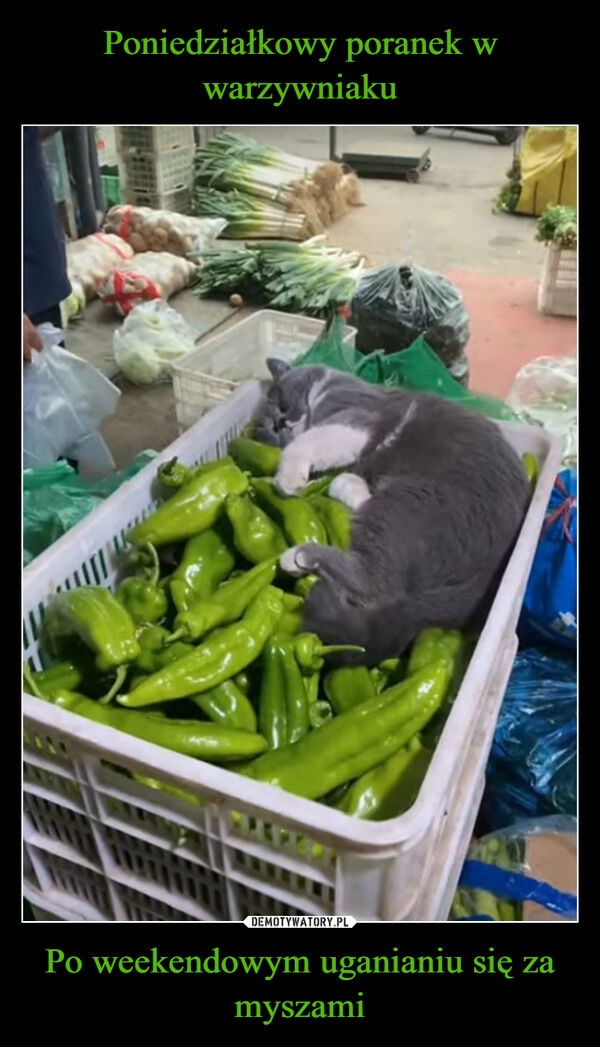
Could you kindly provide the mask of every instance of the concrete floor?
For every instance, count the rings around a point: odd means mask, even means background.
[[[409,127],[339,127],[337,151],[418,156],[429,148],[432,165],[417,184],[395,181],[362,179],[363,206],[356,208],[328,231],[331,243],[363,252],[374,265],[411,259],[418,265],[444,273],[461,289],[471,320],[472,335],[467,349],[471,366],[471,388],[503,397],[508,393],[515,373],[529,360],[542,355],[559,356],[576,352],[576,320],[542,317],[537,310],[537,288],[544,252],[543,246],[535,241],[535,219],[493,213],[493,203],[514,155],[512,147],[501,147],[492,139],[434,129],[423,137],[416,137]],[[171,385],[141,392],[122,383],[123,394],[116,417],[106,425],[105,434],[119,468],[127,464],[136,453],[150,447],[161,451],[178,435]],[[105,307],[96,302],[67,334],[68,347],[114,376],[110,355],[112,333],[119,322],[106,314]],[[328,158],[328,128],[311,126],[267,126],[230,129],[310,158]],[[218,323],[230,324],[248,311],[233,312],[228,304],[199,301],[185,291],[170,302],[202,334]]]

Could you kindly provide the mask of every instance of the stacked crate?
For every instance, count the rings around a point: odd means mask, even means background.
[[[192,195],[195,144],[193,126],[122,126],[117,129],[117,140],[124,202],[134,205],[185,213],[189,211]]]

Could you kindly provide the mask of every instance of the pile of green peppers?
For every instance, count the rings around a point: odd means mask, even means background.
[[[312,540],[349,548],[351,521],[349,511],[326,494],[333,475],[314,478],[300,497],[281,498],[273,483],[281,452],[245,436],[230,441],[226,458],[188,468],[175,459],[159,468],[155,483],[160,497],[158,508],[128,530],[124,572],[114,591],[93,585],[57,592],[46,607],[39,641],[46,669],[24,668],[24,690],[66,710],[173,751],[227,767],[254,780],[270,783],[300,797],[320,801],[350,816],[379,821],[398,816],[414,804],[472,651],[472,641],[456,632],[430,629],[418,637],[408,656],[371,667],[327,668],[327,656],[353,646],[323,647],[318,636],[303,632],[303,603],[316,578],[291,579],[280,570],[279,559],[286,548]]]

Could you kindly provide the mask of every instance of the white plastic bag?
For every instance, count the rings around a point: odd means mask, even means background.
[[[100,233],[96,233],[67,244],[66,248],[68,276],[71,284],[80,284],[88,301],[97,294],[97,285],[103,282],[111,270],[132,258],[134,253],[132,247],[123,239],[116,235]]]
[[[162,381],[168,381],[170,377],[170,365],[186,353],[194,349],[197,332],[186,323],[178,312],[170,307],[161,299],[137,305],[127,317],[122,326],[113,336],[113,353],[120,370],[128,380],[137,385],[147,385]]]
[[[115,463],[99,431],[104,420],[114,414],[120,397],[120,391],[94,367],[65,350],[58,344],[62,339],[62,332],[47,323],[38,328],[44,344],[43,351],[35,354],[23,374],[23,470],[51,463],[62,457],[72,459],[98,476],[107,475],[115,470]]]
[[[128,315],[135,306],[141,303],[159,299],[166,300],[192,283],[197,271],[197,266],[185,258],[166,252],[146,252],[127,263],[112,270],[98,290],[98,295],[105,305],[112,305],[120,315]]]
[[[517,374],[506,402],[526,424],[540,426],[563,440],[563,468],[577,468],[578,417],[577,406],[577,358],[573,356],[559,358],[540,357],[525,365]]]
[[[137,253],[150,251],[167,252],[185,257],[193,251],[199,253],[209,250],[228,224],[226,219],[215,217],[192,217],[168,211],[130,205],[115,205],[107,214],[104,222],[106,231],[124,239]]]

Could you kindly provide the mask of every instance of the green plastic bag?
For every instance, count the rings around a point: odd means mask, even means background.
[[[23,472],[23,568],[27,567],[40,554],[96,508],[99,504],[156,457],[158,452],[148,450],[138,454],[128,468],[96,483],[92,484],[82,479],[66,461],[60,461]]]
[[[370,383],[394,388],[433,393],[453,400],[490,418],[501,421],[517,421],[517,416],[505,403],[491,396],[475,393],[466,389],[451,376],[436,354],[422,337],[418,339],[408,348],[396,353],[388,354],[378,351],[365,355],[343,342],[344,322],[342,316],[336,315],[311,348],[294,362],[294,367],[322,365],[353,375]]]

